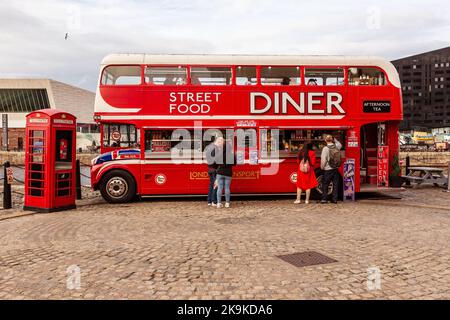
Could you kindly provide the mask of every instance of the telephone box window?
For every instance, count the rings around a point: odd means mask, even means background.
[[[55,161],[55,165],[57,170],[64,169],[72,169],[72,131],[56,130],[56,138]]]
[[[44,162],[45,139],[44,130],[31,130],[28,138],[29,140],[28,146],[29,150],[28,174],[29,182],[28,195],[41,197],[44,196],[45,184],[45,178],[44,171],[45,167]]]

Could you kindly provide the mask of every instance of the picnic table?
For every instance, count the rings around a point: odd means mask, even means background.
[[[444,187],[448,184],[448,179],[443,172],[444,170],[440,168],[428,167],[408,167],[409,173],[405,176],[401,176],[405,179],[411,182],[415,183],[414,187],[418,186],[422,184],[433,184],[436,186]]]

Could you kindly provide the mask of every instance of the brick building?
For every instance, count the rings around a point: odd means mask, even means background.
[[[63,110],[73,114],[77,117],[77,121],[78,131],[86,133],[97,130],[93,117],[95,93],[50,79],[0,79],[0,114],[8,114],[8,150],[22,150],[24,146],[25,126],[25,117],[29,112],[46,108],[55,108]],[[0,135],[0,142],[3,146],[3,135]],[[3,124],[1,124],[2,128],[3,133]]]
[[[444,48],[392,61],[399,73],[402,85],[404,112],[404,120],[400,129],[407,130],[416,129],[446,127],[450,127],[450,47]]]

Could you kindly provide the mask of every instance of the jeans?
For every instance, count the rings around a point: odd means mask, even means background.
[[[209,185],[207,200],[208,203],[215,203],[217,198],[217,189],[214,188],[214,184],[216,179],[216,173],[214,172],[210,172],[212,173],[208,173],[210,178]]]
[[[339,179],[339,174],[338,169],[332,169],[330,170],[324,170],[323,172],[322,185],[322,201],[326,201],[328,197],[328,188],[331,181],[333,182],[333,189],[332,198],[335,203],[338,199]]]
[[[217,203],[219,204],[221,203],[222,193],[223,189],[225,192],[225,199],[228,204],[230,201],[231,192],[230,194],[231,177],[218,174],[217,175],[217,180],[218,184],[217,193]]]

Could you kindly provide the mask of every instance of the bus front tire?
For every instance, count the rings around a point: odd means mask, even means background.
[[[110,203],[126,203],[131,201],[135,198],[136,194],[136,184],[134,179],[132,175],[128,172],[121,170],[113,170],[105,174],[101,181],[100,188],[99,188],[103,198]]]

